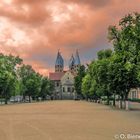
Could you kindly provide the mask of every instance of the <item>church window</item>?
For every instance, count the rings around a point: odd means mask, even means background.
[[[56,82],[56,86],[59,87],[59,82]]]
[[[65,87],[63,87],[63,92],[65,92]]]
[[[72,88],[72,92],[74,92],[74,88]]]
[[[69,88],[68,86],[67,91],[70,92],[70,87]]]

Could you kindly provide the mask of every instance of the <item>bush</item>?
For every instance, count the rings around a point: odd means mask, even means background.
[[[129,99],[129,101],[133,102],[137,102],[140,103],[140,99]]]

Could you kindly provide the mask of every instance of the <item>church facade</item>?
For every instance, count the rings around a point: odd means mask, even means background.
[[[76,97],[76,93],[74,87],[74,78],[76,75],[78,71],[78,69],[81,64],[79,54],[77,50],[74,57],[73,55],[72,55],[69,61],[69,68],[66,72],[64,69],[64,60],[60,52],[58,50],[58,52],[55,64],[55,72],[53,72],[49,73],[49,78],[54,84],[55,89],[54,87],[53,98],[56,99],[75,99]]]

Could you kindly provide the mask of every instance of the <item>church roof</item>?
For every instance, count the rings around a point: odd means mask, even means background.
[[[62,57],[60,52],[58,50],[58,52],[55,64],[55,65],[59,66],[58,65],[63,67],[64,66],[64,62],[63,57]]]
[[[61,80],[62,76],[66,73],[64,72],[55,72],[53,73],[49,73],[49,79],[53,81],[57,81]]]
[[[75,65],[80,65],[81,63],[80,64],[80,59],[79,54],[77,49],[75,57]]]

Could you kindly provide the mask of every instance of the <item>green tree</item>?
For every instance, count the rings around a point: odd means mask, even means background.
[[[91,82],[91,78],[89,74],[86,74],[84,78],[83,76],[82,82],[82,86],[81,87],[83,96],[87,99],[90,98],[90,92]]]
[[[82,96],[83,97],[81,88],[82,86],[82,80],[85,75],[85,66],[83,65],[82,64],[79,68],[77,75],[75,78],[75,80],[74,84],[75,90],[78,96]]]
[[[102,50],[97,53],[98,59],[99,60],[108,58],[112,56],[112,50],[110,49],[105,49],[107,50]]]
[[[93,77],[95,82],[93,83],[94,85],[93,84],[94,88],[96,84],[97,87],[95,88],[96,90],[96,92],[93,92],[97,94],[95,95],[106,96],[107,98],[107,104],[109,104],[110,96],[112,96],[112,94],[109,89],[109,67],[110,59],[108,58],[103,58],[103,56],[101,60],[98,60],[92,64],[92,73],[91,77]]]
[[[116,78],[119,82],[119,87],[117,88],[121,89],[121,96],[126,100],[128,99],[128,95],[130,91],[131,88],[135,88],[138,87],[140,82],[138,77],[140,60],[140,46],[139,48],[140,40],[140,14],[136,13],[132,14],[129,14],[120,20],[118,29],[116,26],[110,26],[109,29],[109,38],[112,43],[113,43],[114,47],[115,54],[116,56],[114,61],[115,63],[115,65],[119,65],[120,66],[116,74],[117,75]]]
[[[22,59],[18,58],[20,57],[15,57],[11,55],[7,56],[7,55],[0,54],[0,66],[1,64],[0,71],[0,87],[1,97],[4,98],[5,98],[5,103],[6,105],[9,98],[10,98],[13,92],[15,92],[15,86],[18,78],[17,75],[16,70],[17,66],[21,64],[22,63]]]
[[[41,100],[45,100],[47,95],[52,95],[54,88],[54,86],[52,82],[46,77],[42,77],[42,81],[40,94],[38,95],[43,99]]]
[[[112,50],[108,49],[106,50],[102,50],[97,53],[98,57],[98,59],[93,61],[92,62],[89,66],[88,69],[88,71],[91,77],[92,77],[92,81],[90,90],[91,94],[92,95],[97,98],[97,99],[103,97],[101,96],[106,96],[107,98],[107,104],[109,104],[110,96],[111,98],[112,94],[110,90],[109,89],[109,82],[110,84],[109,77],[109,68],[110,60],[113,54]]]
[[[19,73],[22,80],[23,88],[23,96],[25,101],[25,96],[28,96],[29,98],[29,102],[31,102],[31,97],[34,98],[35,98],[39,95],[41,88],[41,75],[37,73],[33,70],[31,66],[27,65],[23,65],[20,69]]]

